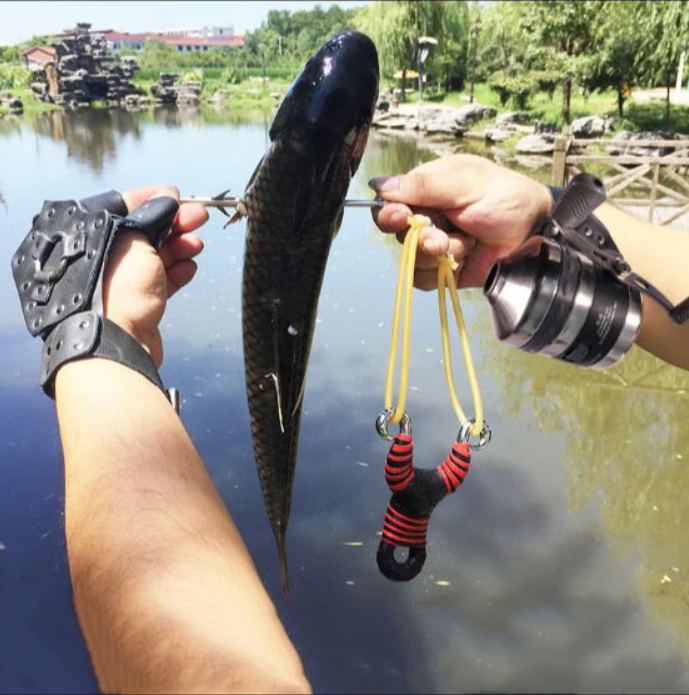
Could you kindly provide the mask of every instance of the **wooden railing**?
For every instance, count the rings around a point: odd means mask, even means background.
[[[689,140],[637,140],[575,139],[564,135],[556,138],[552,169],[552,181],[554,185],[565,185],[572,176],[587,170],[593,164],[596,169],[596,173],[604,182],[610,202],[617,206],[627,208],[634,214],[648,216],[649,221],[664,225],[689,226],[689,181],[687,175],[689,171]],[[585,154],[585,148],[596,145],[606,148],[614,147],[621,149],[641,147],[673,149],[665,155],[637,155]],[[637,196],[629,196],[633,191]]]

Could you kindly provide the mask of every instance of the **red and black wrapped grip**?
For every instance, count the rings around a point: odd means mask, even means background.
[[[386,482],[393,493],[385,517],[382,536],[377,555],[377,563],[382,574],[392,581],[410,581],[420,573],[425,563],[428,525],[433,511],[440,501],[458,489],[463,483],[470,466],[470,450],[468,444],[456,442],[445,461],[435,470],[414,468],[413,453],[413,440],[410,435],[400,434],[394,440],[387,457],[385,469]],[[409,555],[405,562],[398,562],[394,555],[397,547],[409,548]]]

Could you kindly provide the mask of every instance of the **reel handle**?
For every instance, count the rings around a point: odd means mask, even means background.
[[[600,179],[590,174],[580,174],[573,179],[564,190],[551,212],[551,218],[561,227],[567,229],[575,229],[585,222],[596,208],[605,201],[607,196],[604,185]]]

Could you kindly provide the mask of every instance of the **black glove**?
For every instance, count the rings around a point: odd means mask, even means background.
[[[59,367],[72,360],[96,356],[117,361],[137,371],[163,390],[163,385],[151,357],[138,342],[118,326],[103,317],[103,274],[115,235],[128,231],[138,231],[144,233],[152,245],[158,248],[168,236],[179,208],[178,202],[169,196],[150,199],[130,215],[122,197],[116,190],[79,201],[45,202],[41,213],[34,218],[33,226],[12,259],[12,269],[27,327],[33,337],[40,336],[44,342],[40,383],[46,393],[52,397],[54,393],[54,377]]]

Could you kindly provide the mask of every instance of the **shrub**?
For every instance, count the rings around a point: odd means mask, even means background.
[[[31,71],[22,67],[10,64],[0,64],[0,89],[16,89],[26,87],[32,82],[32,75]]]

